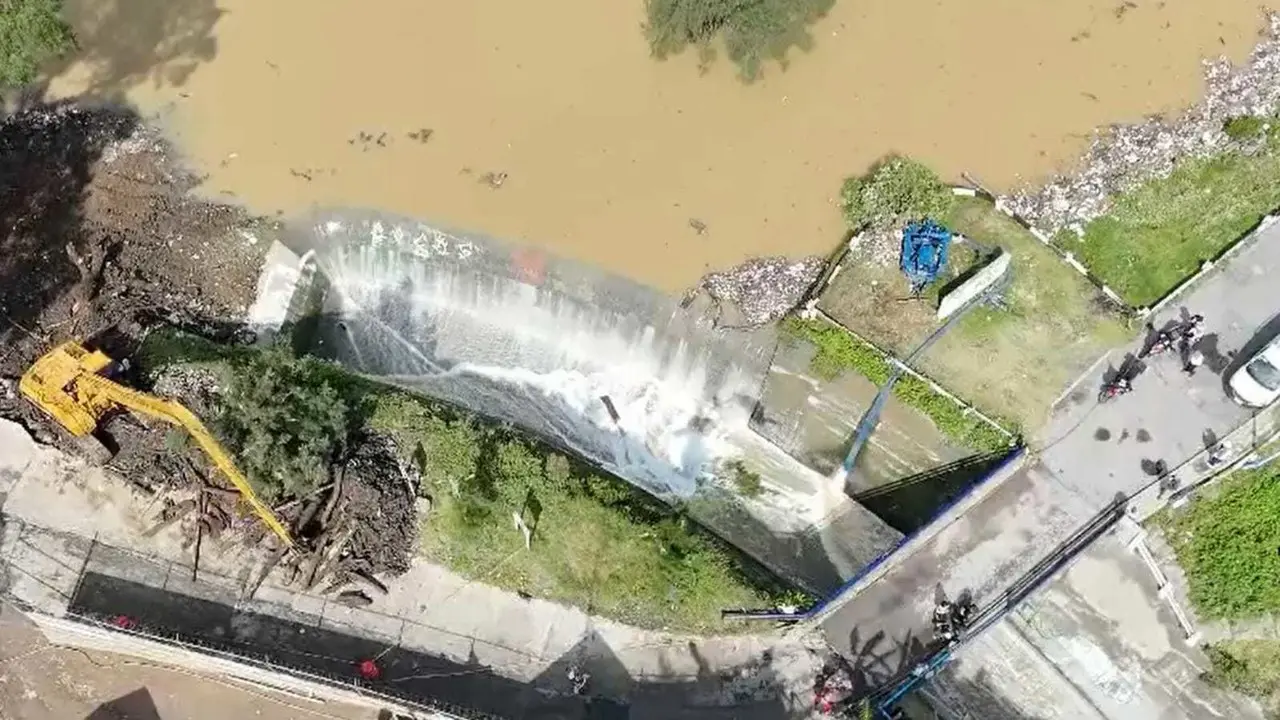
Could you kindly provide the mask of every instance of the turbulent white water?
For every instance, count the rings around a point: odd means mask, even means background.
[[[543,435],[656,495],[675,499],[692,498],[703,484],[724,476],[725,463],[739,458],[762,475],[767,494],[750,505],[776,530],[800,530],[827,513],[823,478],[767,443],[747,427],[769,354],[718,334],[682,314],[670,300],[628,283],[572,266],[538,286],[512,278],[506,254],[495,260],[483,247],[439,235],[423,240],[401,232],[398,241],[376,227],[354,230],[328,223],[328,234],[350,233],[366,241],[335,243],[317,249],[320,269],[329,286],[325,309],[331,327],[323,335],[327,351],[344,364]]]

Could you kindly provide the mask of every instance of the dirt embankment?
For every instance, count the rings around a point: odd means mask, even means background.
[[[130,111],[112,108],[88,109],[67,104],[22,112],[0,123],[0,300],[0,415],[21,421],[38,440],[75,449],[53,425],[16,393],[16,379],[42,354],[63,340],[81,340],[121,360],[135,352],[147,332],[161,325],[178,326],[221,341],[244,338],[240,322],[253,298],[263,253],[276,225],[233,206],[203,201],[188,193],[200,181],[180,166],[166,143]],[[334,482],[309,498],[284,498],[278,514],[290,526],[303,551],[283,560],[282,568],[305,584],[340,593],[350,582],[376,591],[380,581],[363,579],[406,571],[416,543],[416,479],[384,439],[366,437],[333,467]],[[257,543],[266,532],[258,522],[237,522],[238,497],[199,455],[174,437],[163,423],[121,414],[103,423],[109,445],[117,447],[110,464],[143,493],[163,498],[157,524],[182,523],[193,543],[232,531],[234,538]],[[211,422],[217,414],[199,382],[177,382],[165,390]],[[151,380],[131,375],[128,381],[149,385]]]
[[[198,181],[174,162],[167,146],[131,112],[118,109],[85,109],[70,105],[58,105],[14,115],[0,125],[0,280],[0,376],[17,377],[44,349],[61,340],[108,334],[135,338],[142,326],[159,320],[207,327],[211,331],[242,316],[255,290],[263,244],[253,234],[265,225],[238,208],[199,201],[186,194]]]

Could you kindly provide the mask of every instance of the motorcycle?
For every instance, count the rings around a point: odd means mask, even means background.
[[[1098,398],[1098,403],[1105,403],[1122,395],[1132,392],[1132,384],[1127,378],[1119,378],[1105,384],[1100,391]]]
[[[1177,347],[1178,339],[1173,332],[1160,332],[1155,340],[1148,346],[1139,353],[1138,358],[1142,359],[1172,351]]]

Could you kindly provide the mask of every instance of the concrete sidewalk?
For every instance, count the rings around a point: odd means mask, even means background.
[[[511,690],[525,709],[538,697],[553,698],[567,691],[566,663],[573,661],[592,673],[592,691],[632,708],[635,717],[804,717],[811,707],[811,679],[824,658],[809,638],[777,635],[694,638],[637,629],[586,615],[575,609],[539,600],[526,600],[419,561],[393,584],[392,592],[368,609],[345,608],[316,595],[292,591],[270,578],[251,601],[241,596],[262,556],[237,546],[205,541],[197,583],[190,580],[191,555],[174,527],[145,537],[158,504],[134,496],[123,481],[34,442],[18,425],[0,420],[0,567],[3,592],[51,616],[110,606],[108,595],[167,598],[168,606],[211,608],[198,615],[226,613],[226,622],[209,632],[240,634],[248,618],[272,618],[300,630],[327,631],[344,638],[359,638],[439,662],[450,662],[529,685],[532,690]],[[182,621],[200,625],[194,615]]]

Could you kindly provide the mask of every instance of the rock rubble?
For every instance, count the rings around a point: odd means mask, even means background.
[[[727,302],[737,308],[736,317],[742,319],[742,325],[752,327],[766,324],[777,320],[796,307],[821,273],[826,262],[821,258],[811,256],[797,260],[780,257],[754,258],[726,271],[714,272],[705,275],[692,294],[704,291],[723,308]]]
[[[1138,124],[1112,126],[1098,131],[1075,172],[1055,178],[1041,187],[1022,190],[1001,198],[1009,208],[1051,236],[1066,228],[1081,233],[1084,225],[1108,212],[1113,197],[1145,182],[1168,176],[1179,160],[1211,156],[1233,148],[1234,143],[1223,130],[1224,123],[1231,118],[1248,115],[1266,117],[1280,109],[1280,13],[1268,12],[1266,30],[1245,64],[1235,67],[1225,58],[1205,61],[1206,93],[1200,102],[1172,118],[1154,116]]]

